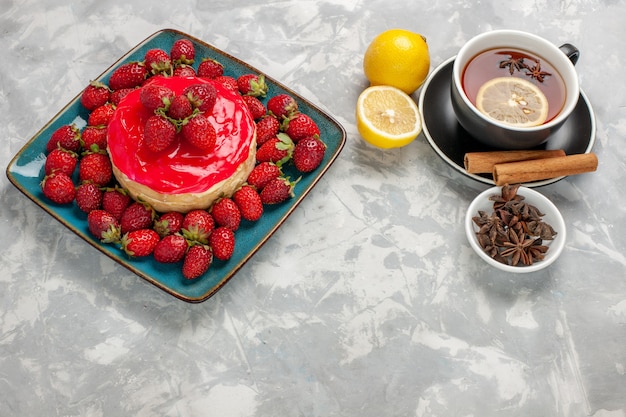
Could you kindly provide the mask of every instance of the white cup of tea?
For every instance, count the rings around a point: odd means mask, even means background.
[[[579,56],[579,50],[570,44],[565,44],[559,47],[538,35],[516,30],[494,30],[477,35],[464,44],[455,58],[453,66],[451,89],[452,105],[460,125],[477,140],[491,147],[502,149],[529,149],[542,144],[562,125],[576,107],[580,94],[578,75],[574,66]]]

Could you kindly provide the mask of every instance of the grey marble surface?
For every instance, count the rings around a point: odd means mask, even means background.
[[[1,0],[0,31],[4,55],[0,63],[0,161],[5,167],[22,146],[94,77],[147,36],[166,27],[191,34],[247,62],[290,87],[333,115],[347,129],[347,145],[333,166],[283,226],[219,293],[200,305],[182,302],[149,284],[96,251],[27,199],[2,175],[0,189],[0,416],[565,416],[626,417],[626,166],[626,92],[623,45],[626,4],[615,0],[575,0],[551,2],[349,0],[197,2]],[[531,30],[557,43],[572,42],[582,50],[578,68],[582,87],[593,106],[598,127],[594,149],[601,161],[597,173],[570,177],[539,189],[561,209],[569,231],[564,254],[548,270],[528,275],[506,275],[488,267],[469,248],[462,227],[466,206],[486,186],[460,175],[437,156],[423,135],[404,149],[382,151],[366,145],[357,134],[354,117],[356,97],[367,85],[360,68],[365,47],[378,32],[398,26],[427,35],[434,67],[453,55],[469,37],[489,29],[508,28]]]

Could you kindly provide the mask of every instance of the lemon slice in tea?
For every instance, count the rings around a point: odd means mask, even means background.
[[[357,127],[360,134],[368,143],[381,148],[395,148],[407,145],[411,142],[420,134],[422,127],[420,114],[416,103],[409,95],[397,88],[384,85],[367,87],[360,95],[357,101],[356,111]]]
[[[546,121],[548,114],[548,100],[541,90],[532,83],[524,79],[513,77],[500,77],[489,80],[481,86],[477,94],[476,107],[484,114],[500,122],[516,127],[530,127],[540,125]]]

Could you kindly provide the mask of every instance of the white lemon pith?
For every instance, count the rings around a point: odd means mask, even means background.
[[[421,118],[417,105],[410,96],[395,87],[387,86],[372,86],[364,90],[358,98],[356,115],[358,131],[365,140],[375,146],[382,148],[392,148],[404,146],[413,141],[421,133]]]
[[[476,106],[480,112],[500,122],[516,127],[530,127],[542,124],[546,121],[548,114],[548,100],[539,88],[527,80],[513,77],[499,77],[488,81],[481,86],[476,96]]]

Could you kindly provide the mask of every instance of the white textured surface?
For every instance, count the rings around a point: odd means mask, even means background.
[[[11,186],[4,175],[0,180],[0,416],[484,416],[564,416],[625,417],[626,413],[626,213],[624,206],[626,113],[624,2],[611,0],[505,2],[358,0],[233,2],[63,1],[8,0],[0,2],[0,36],[4,53],[0,65],[0,159],[3,166],[51,118],[88,83],[126,51],[158,29],[172,27],[194,35],[266,72],[333,114],[348,131],[348,142],[336,163],[275,236],[216,296],[197,306],[184,303],[151,286],[84,243]],[[375,34],[390,27],[408,28],[428,36],[433,67],[453,55],[466,39],[484,30],[502,28],[529,29],[557,43],[570,42],[581,48],[580,81],[596,112],[598,172],[565,179],[540,189],[560,208],[568,226],[568,242],[560,259],[546,271],[526,276],[508,276],[487,267],[470,249],[463,232],[463,215],[472,198],[487,187],[459,175],[437,156],[422,136],[403,150],[380,151],[364,144],[358,137],[353,117],[356,98],[366,85],[361,68],[362,53]]]

